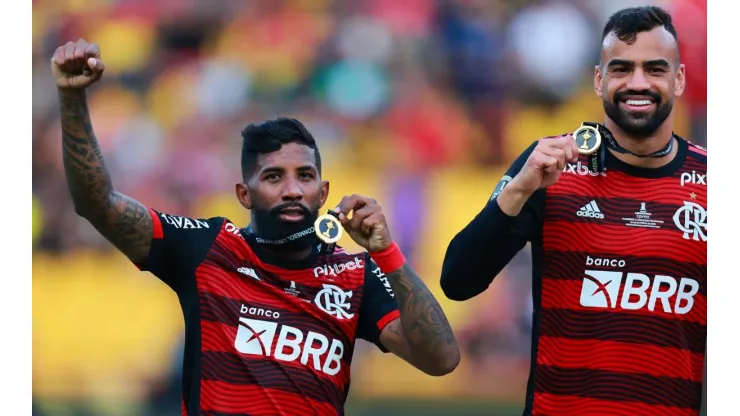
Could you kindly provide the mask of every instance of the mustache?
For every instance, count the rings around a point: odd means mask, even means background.
[[[269,213],[274,216],[277,216],[281,214],[283,210],[290,208],[294,208],[300,209],[302,214],[307,217],[310,215],[310,210],[305,206],[299,203],[295,202],[289,202],[276,206],[269,210]]]
[[[625,91],[617,92],[614,96],[614,102],[618,102],[622,101],[625,97],[630,96],[644,96],[652,98],[656,104],[661,104],[661,96],[657,93],[652,91],[644,90],[646,91],[630,90]]]

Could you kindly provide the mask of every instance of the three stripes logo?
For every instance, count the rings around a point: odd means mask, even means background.
[[[592,218],[597,219],[604,219],[604,214],[602,213],[594,200],[593,200],[587,204],[579,209],[576,214],[580,217]]]

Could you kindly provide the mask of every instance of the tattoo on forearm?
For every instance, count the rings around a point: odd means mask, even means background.
[[[111,179],[105,165],[101,150],[94,133],[86,98],[84,92],[60,93],[59,99],[61,113],[63,162],[69,190],[77,212],[86,218],[112,243],[133,260],[142,260],[146,258],[151,242],[152,221],[147,209],[140,203],[113,190]]]
[[[404,335],[411,347],[418,351],[439,351],[440,347],[444,348],[456,346],[455,337],[448,321],[440,305],[420,278],[408,264],[404,264],[401,268],[388,274],[388,279],[395,293],[401,314],[401,321]]]

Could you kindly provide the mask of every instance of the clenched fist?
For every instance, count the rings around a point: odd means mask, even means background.
[[[105,68],[102,62],[99,47],[95,44],[88,44],[84,39],[80,39],[76,42],[69,42],[63,46],[57,48],[51,60],[51,69],[56,83],[59,89],[70,90],[79,90],[84,89],[96,82],[100,79]]]
[[[579,155],[577,146],[574,139],[570,134],[562,137],[541,139],[528,158],[524,166],[512,181],[512,186],[516,181],[516,186],[520,189],[530,194],[541,188],[545,188],[557,182],[568,162],[575,163],[578,159]]]

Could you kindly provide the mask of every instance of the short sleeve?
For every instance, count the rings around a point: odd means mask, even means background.
[[[374,261],[366,254],[366,264],[363,297],[360,312],[360,318],[358,326],[357,337],[375,344],[384,352],[389,352],[380,342],[380,335],[383,329],[391,322],[400,316],[396,299],[387,276],[383,273]]]
[[[178,293],[187,279],[194,275],[194,271],[203,260],[218,234],[224,222],[224,218],[198,219],[172,215],[149,209],[153,224],[153,236],[150,250],[146,262],[135,264],[140,270],[152,273]]]

